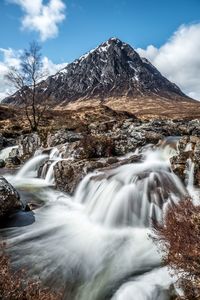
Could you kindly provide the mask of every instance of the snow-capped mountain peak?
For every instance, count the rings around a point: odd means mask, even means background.
[[[115,37],[112,37],[94,49],[91,50],[73,62],[68,64],[67,66],[56,74],[48,78],[42,85],[46,87],[45,92],[51,95],[51,99],[58,103],[67,103],[71,101],[75,101],[81,99],[91,99],[95,98],[104,99],[111,97],[119,97],[123,96],[135,98],[139,96],[158,96],[176,100],[177,97],[186,97],[176,85],[172,83],[160,74],[160,73],[147,59],[141,58],[137,52],[128,44]]]

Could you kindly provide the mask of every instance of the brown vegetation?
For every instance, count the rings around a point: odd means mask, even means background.
[[[94,107],[88,106],[88,107],[71,110],[67,109],[57,110],[49,109],[45,111],[43,117],[40,122],[39,134],[44,134],[48,132],[55,130],[64,128],[64,129],[80,131],[87,131],[88,126],[93,123],[110,122],[111,127],[115,122],[119,122],[129,118],[135,118],[133,114],[130,114],[126,112],[117,111],[117,112],[103,105],[101,105]],[[17,135],[31,132],[29,124],[23,110],[19,107],[15,107],[0,105],[0,112],[5,115],[3,121],[0,117],[0,132],[6,137],[12,137],[13,135]],[[5,114],[10,110],[13,111],[14,116]]]
[[[92,158],[107,157],[114,156],[115,154],[115,150],[113,141],[110,137],[94,135],[89,136],[86,135],[84,139],[82,141],[80,145],[78,145],[78,147],[81,146],[84,150],[84,157],[82,158]]]
[[[155,224],[156,242],[159,242],[160,248],[163,252],[163,262],[171,269],[173,273],[178,279],[178,284],[183,291],[185,296],[184,299],[191,300],[200,299],[200,206],[194,206],[194,205],[191,199],[188,198],[181,201],[177,204],[174,204],[170,206],[165,216],[164,225]]]
[[[133,114],[137,117],[143,119],[150,119],[154,118],[163,119],[191,119],[200,118],[200,102],[188,98],[182,99],[184,98],[174,100],[162,97],[157,96],[153,97],[143,95],[145,96],[129,97],[125,96],[105,98],[104,100],[94,99],[82,99],[82,101],[74,101],[70,102],[64,106],[56,106],[57,110],[62,110],[64,109],[74,111],[82,109],[86,110],[90,107],[95,111],[98,107],[103,105],[111,109],[117,113],[121,111]]]
[[[141,96],[142,97],[132,98],[123,97],[121,98],[111,98],[106,101],[106,105],[114,110],[122,110],[127,111],[134,114],[139,118],[144,119],[150,119],[154,118],[163,119],[191,119],[200,118],[200,103],[197,101],[185,99],[185,101],[177,99],[178,100],[173,100],[162,97],[157,96],[153,97]]]
[[[5,253],[4,248],[6,246],[1,244],[0,249],[0,299],[5,300],[57,300],[61,299],[61,295],[51,292],[48,288],[44,288],[39,281],[32,281],[27,279],[25,271],[20,271],[16,272],[12,271],[9,258]]]

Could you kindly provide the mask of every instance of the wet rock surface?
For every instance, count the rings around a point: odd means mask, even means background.
[[[6,147],[10,146],[15,145],[15,139],[11,138],[9,138],[5,137],[1,132],[0,135],[0,150],[4,149]]]
[[[61,144],[75,142],[81,140],[83,137],[84,136],[80,133],[75,133],[77,132],[62,129],[54,133],[49,133],[47,137],[47,146],[50,147],[54,147]]]
[[[140,153],[140,149],[149,145],[162,145],[164,139],[170,136],[174,139],[174,149],[177,139],[180,138],[178,154],[172,158],[172,169],[184,182],[186,178],[185,170],[187,167],[189,157],[195,164],[195,184],[200,185],[200,156],[199,152],[200,144],[198,134],[200,131],[200,120],[194,120],[186,122],[181,120],[171,121],[173,120],[153,120],[143,121],[133,117],[128,116],[124,119],[112,119],[101,121],[95,121],[85,126],[83,131],[80,127],[75,130],[62,129],[58,130],[50,131],[44,140],[38,133],[26,134],[20,137],[18,141],[19,148],[12,149],[6,163],[6,168],[18,168],[19,164],[34,155],[35,151],[39,153],[50,155],[51,151],[56,150],[58,158],[63,160],[57,162],[54,166],[54,174],[56,185],[61,190],[71,193],[73,192],[77,184],[86,174],[95,170],[113,166],[120,161],[125,161],[124,159],[120,160],[120,157],[130,153],[134,154],[137,148],[136,154]],[[39,168],[38,176],[44,178],[51,164],[51,161],[47,162]]]
[[[100,171],[101,172],[106,172],[114,168],[121,166],[121,165],[140,161],[142,156],[138,155],[134,155],[128,158],[120,159],[120,160],[115,157],[104,158],[100,159],[92,159],[88,160],[88,159],[73,161],[61,161],[56,164],[54,168],[55,183],[57,188],[62,191],[72,194],[75,190],[78,184],[84,176],[91,172],[96,171],[98,175]]]
[[[42,144],[41,138],[40,137],[38,133],[30,133],[28,134],[23,134],[15,139],[12,140],[12,143],[7,144],[4,148],[8,147],[9,146],[18,146],[12,148],[8,156],[5,160],[5,166],[8,168],[15,168],[28,159],[33,156],[36,151],[37,150],[41,148]]]
[[[35,152],[38,148],[40,148],[42,143],[41,140],[41,139],[38,133],[31,133],[29,134],[23,135],[19,138],[18,142],[19,146],[18,151],[18,155],[19,157],[23,157],[23,159],[31,157]]]
[[[9,215],[15,211],[16,210],[22,209],[23,206],[21,200],[20,202],[20,197],[18,193],[15,189],[4,177],[0,176],[0,217],[4,217]]]
[[[189,171],[192,166],[193,163],[194,165],[194,183],[196,186],[200,186],[200,137],[191,135],[193,136],[185,136],[181,138],[180,139],[178,145],[178,152],[176,156],[172,157],[171,162],[173,171],[187,184],[187,173],[185,170]],[[196,127],[195,130],[196,132]]]
[[[2,159],[0,159],[0,168],[4,168],[6,164],[4,160]]]
[[[188,158],[192,155],[197,167],[195,167],[196,183],[200,182],[200,178],[198,158],[199,139],[196,135],[188,136],[198,131],[198,127],[200,130],[200,122],[197,120],[190,121],[187,123],[183,121],[159,120],[143,121],[133,118],[129,118],[115,122],[94,122],[88,126],[87,131],[81,132],[71,131],[63,129],[52,132],[48,134],[46,144],[48,148],[41,149],[41,153],[48,154],[56,147],[60,161],[54,165],[54,174],[56,187],[61,190],[69,193],[73,193],[77,185],[85,175],[95,170],[100,170],[104,168],[111,168],[119,164],[128,163],[127,158],[119,159],[129,153],[134,154],[137,148],[136,156],[143,147],[161,145],[166,138],[171,136],[171,143],[173,148],[176,148],[177,139],[180,139],[179,148],[179,154],[172,159],[172,168],[177,175],[185,182],[185,169],[188,162]],[[51,160],[39,168],[38,176],[44,178],[51,164]],[[191,151],[185,151],[185,147],[191,142],[196,153],[191,155]]]
[[[0,135],[0,150],[4,148],[5,146],[6,148],[6,141],[5,137],[1,134]]]
[[[15,168],[15,167],[20,165],[21,163],[21,161],[17,154],[15,155],[11,153],[7,159],[5,160],[5,164],[7,168]]]

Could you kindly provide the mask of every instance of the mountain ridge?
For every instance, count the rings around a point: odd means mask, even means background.
[[[183,100],[193,100],[185,95],[176,84],[172,83],[161,74],[146,58],[142,58],[129,44],[123,42],[117,38],[111,38],[80,57],[55,74],[49,77],[38,85],[42,93],[48,94],[55,105],[64,105],[79,100],[98,99],[103,100],[114,97],[120,98],[121,97],[133,98],[142,97],[159,97],[179,101]],[[3,103],[19,104],[17,92],[13,96],[5,98]]]

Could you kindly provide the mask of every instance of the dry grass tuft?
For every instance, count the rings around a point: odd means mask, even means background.
[[[61,295],[55,293],[51,291],[47,288],[42,287],[41,283],[38,281],[33,281],[26,278],[26,274],[24,270],[19,271],[15,273],[11,268],[10,261],[8,256],[5,252],[5,244],[1,244],[0,249],[0,299],[5,300],[58,300],[62,298]]]

